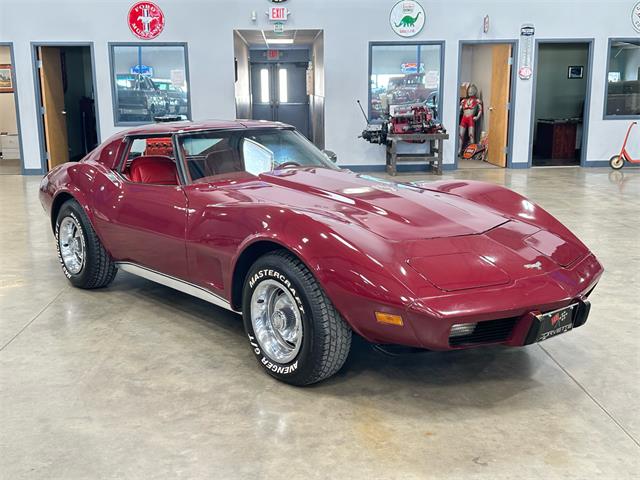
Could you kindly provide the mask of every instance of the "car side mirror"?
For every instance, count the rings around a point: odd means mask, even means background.
[[[334,163],[338,162],[337,161],[337,154],[334,152],[330,150],[323,150],[323,153]]]

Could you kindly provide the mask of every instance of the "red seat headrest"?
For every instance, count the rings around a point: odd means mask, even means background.
[[[130,177],[133,182],[164,185],[178,185],[178,180],[176,166],[174,162],[169,157],[159,156],[141,156],[133,160],[129,168]]]

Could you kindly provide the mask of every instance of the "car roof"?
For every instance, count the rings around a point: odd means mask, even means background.
[[[134,127],[120,132],[121,136],[153,134],[165,134],[169,135],[177,133],[183,133],[206,130],[254,128],[282,128],[291,126],[278,122],[259,120],[238,119],[236,120],[213,120],[191,121],[162,122]]]
[[[133,136],[167,136],[179,133],[219,130],[238,130],[252,128],[294,128],[289,125],[279,122],[256,120],[236,119],[238,120],[215,120],[191,121],[163,122],[133,127],[119,132],[113,135],[105,141],[89,155],[90,158],[103,164],[108,168],[115,168],[121,157],[124,137]]]

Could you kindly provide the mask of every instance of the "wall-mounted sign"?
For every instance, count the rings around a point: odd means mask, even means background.
[[[278,7],[270,7],[268,12],[269,20],[274,21],[282,21],[282,22],[286,21],[290,13],[288,9],[285,7],[276,6]]]
[[[268,49],[270,50],[267,50],[266,56],[268,60],[278,60],[280,57],[280,50],[272,49]]]
[[[532,67],[533,47],[533,37],[535,33],[535,27],[531,24],[524,24],[521,26],[520,51],[520,57],[518,73],[519,77],[524,80],[530,79],[533,73]]]
[[[632,10],[632,24],[634,29],[639,33],[640,33],[640,2],[636,3]]]
[[[273,28],[274,33],[279,34],[285,33],[284,32],[284,23],[280,21],[274,23]]]
[[[415,62],[408,62],[406,63],[402,63],[401,66],[401,72],[405,74],[413,74],[418,73],[418,64]],[[424,72],[424,63],[420,63],[420,73]]]
[[[488,14],[484,16],[483,23],[483,31],[486,35],[489,31],[490,25],[490,18]]]
[[[153,67],[152,67],[145,65],[139,65],[141,64],[130,67],[130,74],[135,75],[139,75],[151,77],[153,76]]]
[[[163,13],[159,6],[151,2],[143,1],[134,4],[130,9],[128,13],[128,24],[131,31],[136,37],[145,40],[149,40],[155,38],[163,31],[165,23],[165,18]]]
[[[183,87],[186,83],[185,70],[181,69],[172,69],[170,72],[170,77],[172,85],[176,87]]]
[[[412,0],[401,0],[395,4],[391,10],[389,19],[391,27],[395,33],[403,37],[411,37],[416,35],[423,29],[426,19],[426,15],[424,10],[420,4]]]

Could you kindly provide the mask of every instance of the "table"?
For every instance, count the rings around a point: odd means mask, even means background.
[[[442,162],[443,140],[449,139],[448,133],[435,133],[431,134],[419,133],[413,133],[411,134],[391,134],[387,135],[386,159],[386,169],[389,174],[393,176],[397,175],[397,163],[403,161],[424,161],[432,166],[432,172],[437,175],[442,175]],[[429,142],[430,146],[430,154],[402,154],[397,152],[397,143],[411,141]]]
[[[575,158],[576,152],[577,120],[567,120],[553,120],[539,119],[537,125],[536,155],[546,159],[571,159]]]

